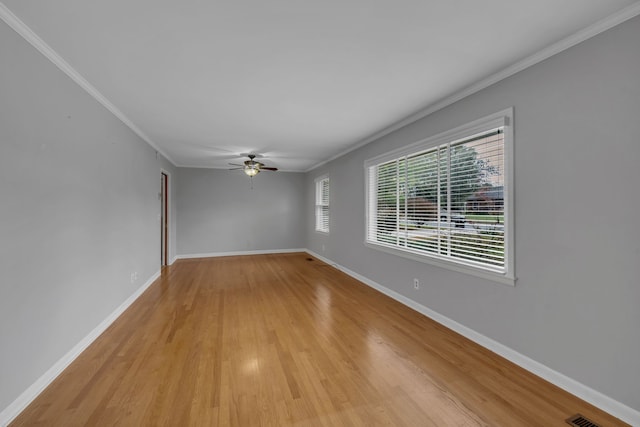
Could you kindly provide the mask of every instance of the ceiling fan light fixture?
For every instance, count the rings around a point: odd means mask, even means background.
[[[259,168],[254,165],[250,165],[252,166],[245,166],[243,170],[244,170],[244,172],[247,176],[252,177],[256,175],[260,172]]]
[[[255,176],[263,170],[270,171],[277,171],[278,169],[274,167],[266,167],[263,163],[253,160],[258,156],[255,154],[248,154],[249,160],[245,160],[243,164],[229,163],[230,166],[235,166],[230,170],[243,170],[244,173],[251,178]]]

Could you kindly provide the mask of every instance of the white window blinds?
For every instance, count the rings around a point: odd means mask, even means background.
[[[316,179],[316,224],[315,229],[318,231],[328,233],[329,231],[329,177],[324,177]]]
[[[430,258],[505,275],[508,268],[506,253],[505,200],[506,175],[504,126],[496,126],[464,137],[427,147],[416,147],[416,152],[403,152],[400,156],[367,163],[367,216],[366,243],[391,248]]]

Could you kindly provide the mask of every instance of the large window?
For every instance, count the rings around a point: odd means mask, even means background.
[[[447,267],[513,284],[512,187],[512,109],[497,114],[391,153],[370,160],[365,163],[367,184],[367,214],[366,245]]]
[[[329,176],[322,176],[324,177],[317,178],[315,182],[316,186],[316,223],[315,230],[320,232],[329,233]]]

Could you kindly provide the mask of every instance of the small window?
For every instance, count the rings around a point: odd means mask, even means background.
[[[316,184],[316,221],[315,230],[320,232],[329,233],[329,176],[323,176],[323,177],[317,178],[315,182]]]
[[[512,198],[510,194],[512,186],[512,137],[511,124],[512,110],[503,112],[366,162],[367,208],[366,244],[373,247],[456,270],[491,278],[513,284],[513,255]]]

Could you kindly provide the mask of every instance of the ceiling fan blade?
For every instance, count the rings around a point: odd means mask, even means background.
[[[228,165],[240,167],[241,168],[245,166],[243,165],[231,163],[228,163]]]
[[[243,167],[237,167],[233,168],[229,168],[228,170],[242,170],[245,168]]]
[[[266,167],[262,166],[261,168],[260,166],[260,170],[277,171],[278,169],[279,168],[271,167]]]

